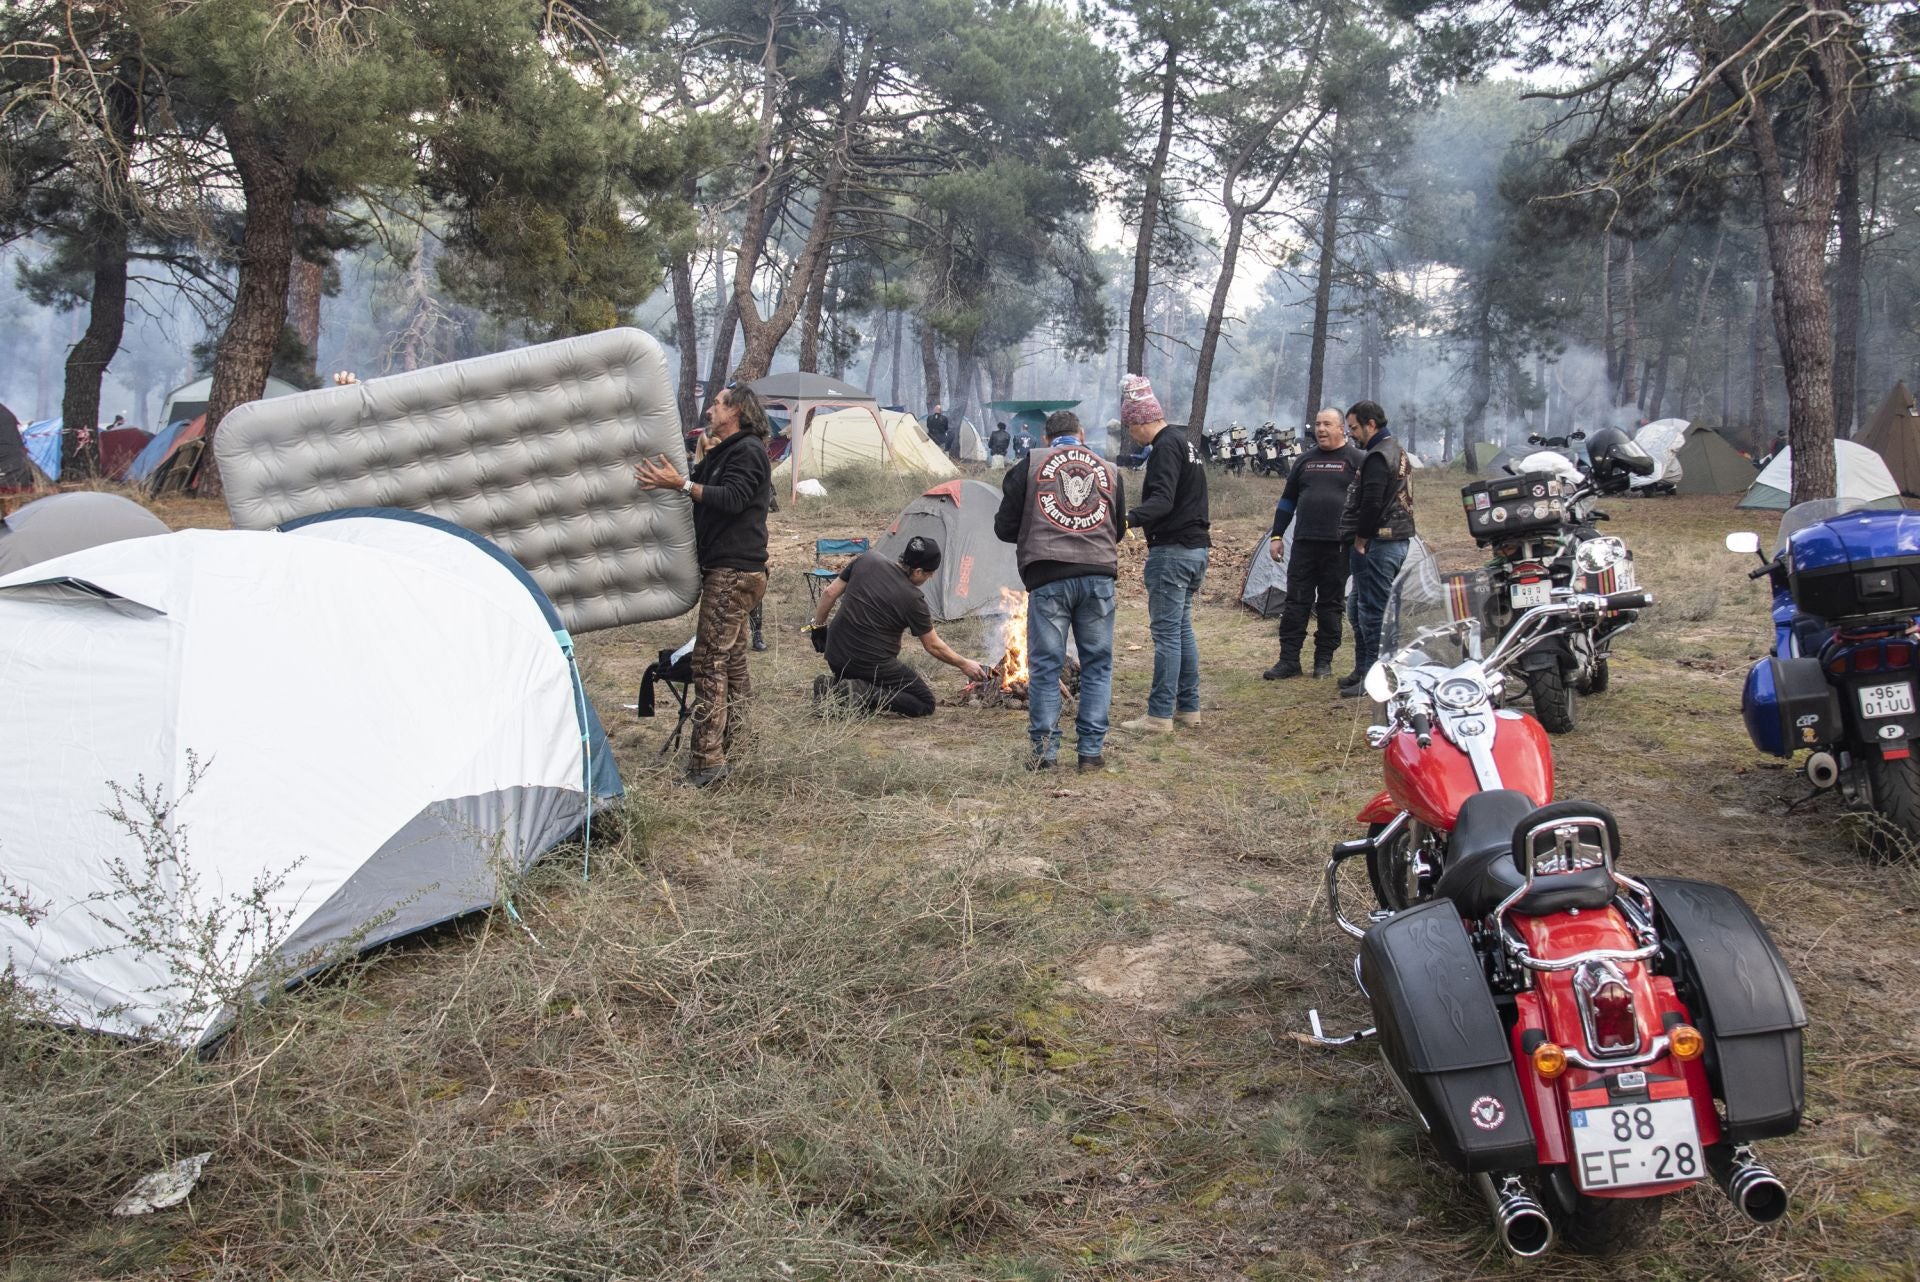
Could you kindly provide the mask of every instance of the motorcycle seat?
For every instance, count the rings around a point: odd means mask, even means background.
[[[1435,888],[1437,894],[1451,900],[1464,917],[1484,918],[1526,882],[1514,855],[1517,831],[1537,810],[1529,796],[1516,790],[1492,790],[1470,796],[1461,807],[1452,836],[1445,870]],[[1603,869],[1538,876],[1531,892],[1515,905],[1514,911],[1531,916],[1542,916],[1575,908],[1592,909],[1606,906],[1615,896],[1615,883]]]

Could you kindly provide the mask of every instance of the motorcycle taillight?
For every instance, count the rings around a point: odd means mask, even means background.
[[[1631,1052],[1639,1047],[1640,1039],[1631,992],[1625,984],[1617,980],[1609,980],[1598,987],[1590,997],[1595,1052],[1604,1053]]]

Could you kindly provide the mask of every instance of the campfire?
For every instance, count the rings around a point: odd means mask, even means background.
[[[983,680],[966,684],[956,702],[968,706],[991,707],[1025,707],[1028,702],[1030,675],[1027,650],[1027,594],[1002,588],[1002,610],[996,615],[998,640],[1003,650],[1002,657],[989,667]],[[1063,705],[1077,696],[1079,667],[1070,657],[1061,678]]]

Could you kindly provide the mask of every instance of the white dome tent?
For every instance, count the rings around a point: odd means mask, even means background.
[[[280,531],[188,531],[90,548],[0,578],[0,696],[10,715],[0,748],[0,875],[36,907],[35,920],[0,914],[0,956],[65,1024],[193,1046],[219,1034],[227,1015],[202,970],[237,978],[289,975],[497,902],[509,879],[590,820],[595,801],[621,792],[599,723],[585,699],[557,613],[525,572],[486,541],[436,517],[366,508],[314,518]],[[118,804],[147,819],[144,834],[105,813]],[[193,953],[213,947],[218,967]],[[197,936],[187,922],[218,923]]]
[[[1900,489],[1881,456],[1871,449],[1851,441],[1835,440],[1836,497],[1855,500],[1866,506],[1901,507]],[[1745,509],[1784,510],[1789,507],[1792,488],[1792,450],[1789,446],[1780,450],[1759,474],[1737,507]]]

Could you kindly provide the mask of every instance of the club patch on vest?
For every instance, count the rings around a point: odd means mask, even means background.
[[[1099,457],[1083,446],[1069,446],[1051,454],[1043,463],[1036,478],[1039,510],[1048,521],[1060,529],[1080,533],[1096,528],[1105,522],[1108,512],[1108,473]]]

